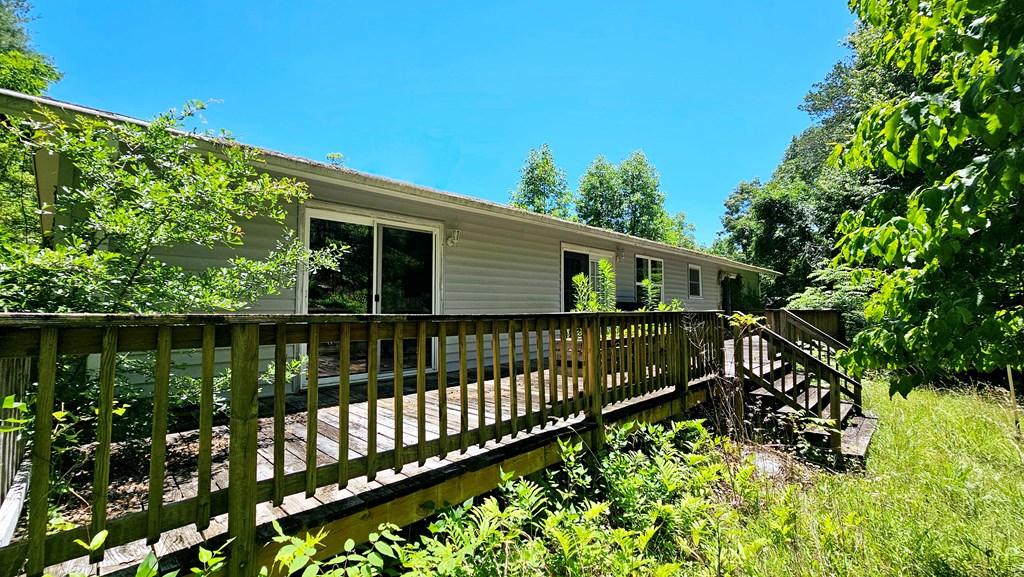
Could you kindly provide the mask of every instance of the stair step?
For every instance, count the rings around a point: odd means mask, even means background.
[[[844,430],[845,426],[844,426],[853,410],[853,403],[841,402],[840,405],[840,430]],[[817,426],[807,427],[806,433],[810,435],[823,436],[827,436],[828,432],[825,428]],[[823,419],[830,419],[829,407],[825,406],[819,415]]]
[[[801,374],[796,376],[795,381],[793,375],[786,375],[774,381],[772,385],[775,389],[790,397],[794,397],[796,392],[802,389],[805,381],[805,376]],[[773,393],[763,386],[758,388],[749,392],[749,394],[757,396],[767,396],[774,397]]]
[[[829,392],[828,387],[819,388],[815,386],[810,386],[801,394],[794,399],[799,406],[804,407],[812,413],[818,412],[821,406],[827,403]],[[797,413],[797,410],[789,406],[783,406],[779,411],[782,413]]]
[[[748,365],[748,370],[760,378],[765,379],[774,374],[780,374],[780,372],[788,372],[788,365],[781,360],[776,360],[771,363],[756,364],[752,367]]]

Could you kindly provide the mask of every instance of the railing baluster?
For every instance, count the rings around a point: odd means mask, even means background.
[[[572,383],[574,402],[574,414],[578,415],[584,410],[582,388],[580,382],[580,371],[583,367],[581,365],[584,359],[579,320],[574,316],[571,320],[571,330],[570,341],[572,345],[572,354],[573,358],[572,367]]]
[[[509,391],[509,403],[511,419],[511,436],[514,437],[518,435],[518,412],[519,404],[517,380],[516,359],[516,341],[515,320],[511,319],[508,322],[507,341],[508,345],[507,348],[509,364],[509,378],[510,382]]]
[[[525,406],[525,410],[526,432],[532,432],[533,423],[532,376],[529,320],[523,320],[521,328],[521,347],[523,358],[523,367]]]
[[[537,320],[535,324],[535,338],[537,353],[538,394],[538,399],[540,411],[540,417],[539,424],[540,428],[544,428],[547,422],[546,385],[544,356],[544,347],[543,330],[542,326],[547,322],[543,320]]]
[[[426,322],[421,320],[418,324],[417,333],[417,374],[416,378],[417,396],[417,449],[418,465],[423,466],[427,460],[426,441]],[[440,386],[440,373],[439,376],[439,388]]]
[[[439,455],[442,459],[447,456],[449,450],[448,427],[448,404],[447,387],[448,381],[447,358],[447,323],[443,321],[438,323],[437,356],[438,402],[439,434],[439,444],[440,448]]]
[[[478,431],[479,447],[483,448],[488,438],[486,422],[485,375],[484,327],[481,320],[474,321],[475,337],[476,367],[477,393],[478,425]]]
[[[284,493],[284,478],[286,395],[286,336],[287,325],[283,323],[278,323],[275,328],[274,387],[274,439],[273,504],[278,507],[283,503]]]
[[[469,442],[468,388],[468,355],[466,337],[466,321],[459,321],[458,326],[458,346],[459,368],[460,406],[460,449],[462,454],[467,453]]]
[[[347,486],[350,474],[349,469],[350,408],[351,352],[351,323],[340,323],[339,330],[339,422],[338,443],[338,488],[342,489]]]
[[[565,317],[559,318],[559,335],[561,340],[560,363],[560,373],[562,392],[560,416],[564,418],[570,413],[569,400],[570,402],[568,377],[569,371],[567,364],[569,356],[568,348],[569,338],[569,324]]]
[[[403,416],[404,402],[404,377],[403,373],[404,343],[403,335],[404,331],[404,323],[399,322],[394,323],[393,348],[393,391],[394,469],[395,473],[401,473],[404,463],[404,420]]]
[[[611,317],[609,324],[608,348],[609,358],[610,389],[608,398],[611,402],[615,402],[619,400],[620,386],[620,376],[617,371],[618,367],[619,348],[618,341],[618,327],[619,321],[618,317]]]
[[[608,324],[609,319],[601,317],[596,327],[596,337],[598,340],[598,347],[600,363],[599,376],[601,392],[601,401],[603,405],[609,399],[608,389],[611,376],[609,347],[611,347],[608,336]]]
[[[557,403],[558,399],[557,365],[556,353],[557,319],[547,318],[546,323],[548,347],[547,349],[548,371],[549,402],[551,406],[551,415],[558,415]]]
[[[503,419],[502,402],[501,352],[500,351],[500,344],[499,325],[498,321],[492,321],[491,345],[493,394],[495,415],[494,426],[494,433],[493,438],[497,441],[502,440],[502,423]]]
[[[58,328],[41,328],[40,335],[38,366],[38,382],[35,407],[35,432],[32,445],[31,458],[32,465],[29,491],[28,536],[29,547],[26,568],[26,574],[30,577],[41,575],[46,565],[46,530],[49,519],[48,510],[48,503],[50,484],[50,467],[53,421],[53,409],[56,385]]]
[[[317,486],[317,452],[318,434],[319,350],[319,340],[320,324],[311,323],[308,328],[307,399],[307,415],[305,469],[305,494],[307,498],[314,496]]]
[[[214,394],[216,324],[207,324],[203,326],[201,360],[201,385],[199,415],[199,433],[198,452],[197,511],[195,524],[198,531],[202,531],[208,528],[210,523],[210,498],[212,478],[212,433]]]
[[[92,499],[92,516],[90,526],[90,534],[95,535],[106,529],[107,501],[109,486],[110,459],[115,381],[117,362],[118,329],[110,326],[104,332],[100,365],[99,398],[97,420],[98,424]],[[103,559],[103,551],[105,547],[101,547],[90,553],[90,562],[96,563]]]
[[[151,545],[159,540],[161,532],[161,515],[163,502],[169,396],[171,353],[171,326],[162,324],[158,329],[153,404],[153,417],[150,448],[149,490],[147,508],[147,544]]]
[[[368,481],[372,481],[376,478],[377,468],[377,423],[379,344],[379,322],[374,321],[369,324],[368,336],[367,387],[367,477]]]

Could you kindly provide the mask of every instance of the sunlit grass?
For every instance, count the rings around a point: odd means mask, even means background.
[[[993,393],[914,390],[908,398],[888,398],[886,383],[868,382],[864,403],[881,418],[864,471],[858,474],[814,474],[787,492],[786,483],[776,484],[764,508],[747,518],[742,539],[770,538],[770,543],[749,569],[752,573],[808,575],[1024,575],[1024,446],[1016,436],[1006,398]],[[770,524],[784,513],[790,513],[793,524],[792,539],[779,543]]]

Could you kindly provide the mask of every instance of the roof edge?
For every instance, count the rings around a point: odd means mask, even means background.
[[[697,250],[672,245],[513,207],[496,202],[376,175],[264,148],[250,144],[236,143],[258,151],[270,165],[299,172],[308,172],[327,179],[358,185],[376,187],[407,195],[434,201],[453,202],[464,207],[543,225],[563,228],[567,227],[583,234],[613,239],[619,242],[664,251],[671,251],[724,265],[739,270],[781,277],[780,272]],[[0,88],[0,112],[13,112],[32,115],[37,107],[45,107],[73,115],[82,114],[116,122],[146,126],[151,124],[147,121],[103,110],[41,96],[36,96]],[[219,139],[198,133],[179,131],[182,133],[214,145],[223,143]]]

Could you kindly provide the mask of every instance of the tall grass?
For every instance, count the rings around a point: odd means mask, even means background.
[[[349,543],[344,554],[318,566],[306,566],[323,535],[276,539],[293,542],[278,564],[307,575],[373,575],[388,572],[421,576],[449,575],[528,576],[538,575],[601,576],[638,575],[875,576],[1024,576],[1024,446],[1015,435],[1006,399],[994,393],[917,390],[908,399],[887,397],[887,382],[867,382],[865,401],[881,419],[864,471],[838,473],[810,467],[785,454],[714,438],[696,421],[661,426],[629,425],[610,430],[607,453],[590,459],[579,445],[562,444],[564,465],[541,482],[508,480],[496,495],[442,514],[431,524],[429,533],[407,543],[387,531],[370,536],[374,542],[363,552]]]
[[[785,540],[772,539],[749,569],[750,574],[839,575],[1024,575],[1024,446],[1016,436],[1006,398],[986,392],[917,390],[905,398],[888,398],[886,383],[868,382],[865,397],[867,408],[879,415],[880,421],[863,474],[812,473],[799,483],[766,484],[768,506],[748,517],[742,537],[747,540],[774,536],[773,520],[784,516],[792,521],[792,538]]]

